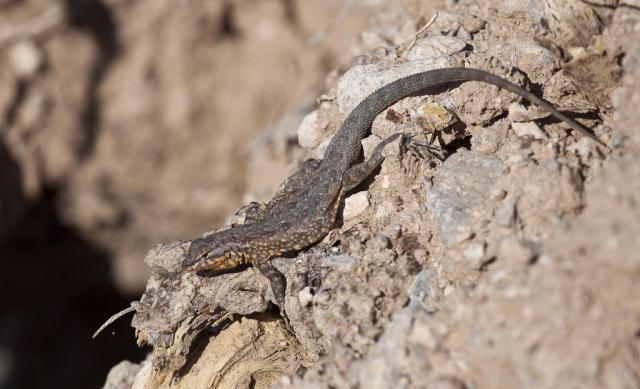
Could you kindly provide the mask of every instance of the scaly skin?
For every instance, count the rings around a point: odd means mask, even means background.
[[[382,152],[383,146],[397,138],[397,134],[384,141],[376,148],[368,161],[352,166],[360,151],[360,145],[376,116],[389,106],[404,98],[422,91],[453,82],[480,81],[508,90],[540,106],[581,134],[588,137],[601,146],[608,147],[583,126],[556,110],[551,104],[505,79],[481,70],[464,68],[449,68],[432,70],[408,76],[387,84],[366,97],[348,116],[328,146],[322,163],[312,163],[292,177],[287,187],[263,210],[262,214],[245,224],[193,240],[183,263],[183,271],[228,270],[245,263],[257,266],[270,281],[279,306],[283,311],[285,278],[270,265],[269,260],[285,253],[298,251],[319,241],[334,227],[338,207],[345,192],[349,190],[365,179],[383,160]]]

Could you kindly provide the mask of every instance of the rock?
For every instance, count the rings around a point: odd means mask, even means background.
[[[505,201],[499,206],[496,208],[493,219],[496,224],[503,227],[511,227],[516,219],[516,199],[512,197],[512,199]]]
[[[401,155],[402,150],[402,146],[404,142],[402,137],[397,137],[396,139],[389,143],[385,145],[383,151],[382,149],[382,154],[385,158],[393,156],[397,156]]]
[[[486,242],[482,241],[474,240],[475,241],[468,242],[463,249],[462,253],[464,257],[469,261],[474,269],[480,269],[484,262],[484,257],[486,250]]]
[[[406,58],[410,61],[424,61],[425,58],[439,58],[448,57],[455,53],[462,51],[467,46],[464,40],[443,35],[434,35],[418,41],[414,47],[407,53]]]
[[[381,251],[383,250],[391,247],[391,243],[389,238],[387,236],[380,234],[376,234],[370,241],[370,245],[374,250]]]
[[[107,376],[103,389],[126,389],[131,388],[134,383],[136,375],[140,370],[142,366],[125,360],[112,367]]]
[[[362,140],[361,143],[363,150],[364,155],[366,159],[370,158],[376,146],[381,142],[381,138],[375,135],[370,135]]]
[[[300,303],[303,307],[309,306],[313,300],[313,295],[309,286],[305,286],[298,294],[298,299]]]
[[[339,271],[344,272],[348,272],[352,270],[357,265],[357,260],[353,257],[349,255],[345,254],[338,254],[340,255],[335,255],[324,257],[323,260],[324,265],[325,265]]]
[[[318,147],[325,137],[328,124],[327,121],[321,124],[318,118],[318,111],[316,110],[304,117],[297,130],[298,142],[303,148],[314,148]]]
[[[429,125],[429,130],[443,130],[450,125],[456,120],[456,116],[450,112],[447,108],[437,102],[425,101],[420,107],[419,111]]]
[[[514,102],[509,105],[508,112],[508,118],[513,122],[527,122],[540,119],[549,116],[549,113],[536,105],[526,108],[522,104],[518,102]]]
[[[507,192],[503,189],[499,188],[497,188],[491,193],[490,198],[493,201],[498,201],[502,200],[507,196]]]
[[[441,233],[443,241],[447,247],[469,238],[473,222],[485,205],[494,188],[496,181],[503,173],[502,163],[496,158],[490,157],[477,152],[459,152],[446,160],[434,178],[434,185],[428,192],[428,203]]]
[[[363,213],[369,206],[369,193],[366,191],[361,191],[350,196],[345,199],[345,202],[343,214],[343,218],[345,221],[353,219]]]
[[[529,13],[536,22],[551,30],[558,41],[558,45],[562,47],[569,46],[588,46],[593,36],[600,34],[602,23],[599,18],[593,7],[587,3],[576,0],[530,0],[528,6]]]
[[[426,261],[428,255],[428,251],[426,249],[418,248],[420,249],[415,249],[413,253],[414,257],[418,262],[423,263]]]
[[[531,264],[531,263],[538,255],[532,242],[528,242],[514,237],[507,237],[499,242],[497,257],[499,261],[504,262],[525,265]]]
[[[496,152],[500,146],[506,139],[509,121],[505,119],[500,119],[489,127],[483,127],[472,134],[471,142],[473,150],[487,154],[490,154]]]
[[[450,58],[445,56],[425,56],[415,60],[402,63],[398,63],[391,66],[379,63],[375,64],[357,66],[353,67],[342,76],[338,84],[337,99],[340,112],[344,118],[367,96],[377,89],[390,82],[409,75],[425,71],[431,69],[441,68],[451,66]]]
[[[17,43],[10,48],[9,53],[9,57],[13,68],[17,75],[22,79],[30,79],[41,69],[43,61],[42,53],[37,45],[32,40],[25,40]]]
[[[401,237],[402,235],[402,225],[400,224],[394,223],[396,224],[392,224],[387,227],[387,234],[391,239],[395,240]]]
[[[411,327],[412,319],[408,311],[404,310],[400,314],[395,316],[392,322],[388,325],[386,330],[379,340],[373,345],[367,354],[367,358],[353,363],[350,367],[349,376],[353,377],[351,387],[374,388],[390,388],[395,386],[400,378],[400,373],[406,361],[405,348],[398,345],[404,345],[406,342],[406,335]]]
[[[542,131],[538,125],[533,122],[522,122],[524,123],[517,122],[512,123],[512,127],[515,133],[520,137],[524,137],[528,136],[532,137],[536,139],[545,140],[549,137]]]
[[[414,280],[408,291],[410,300],[410,306],[422,309],[429,313],[433,313],[439,310],[439,303],[442,297],[442,295],[438,287],[437,280],[437,275],[432,270],[423,270],[415,276]]]

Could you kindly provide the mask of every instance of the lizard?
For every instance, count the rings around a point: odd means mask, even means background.
[[[485,71],[471,68],[441,68],[413,74],[396,80],[381,87],[363,99],[348,115],[327,147],[322,160],[311,159],[306,161],[300,170],[285,181],[283,189],[262,209],[253,208],[247,213],[247,222],[192,240],[181,266],[183,271],[226,271],[245,264],[254,265],[269,281],[277,304],[285,321],[284,306],[286,279],[269,261],[273,258],[291,252],[298,252],[324,238],[335,225],[339,206],[345,195],[369,176],[384,161],[383,150],[386,145],[398,139],[403,134],[397,133],[383,140],[376,146],[368,160],[360,163],[355,162],[360,153],[361,141],[366,135],[377,115],[401,99],[454,82],[479,81],[507,90],[541,107],[576,131],[604,148],[609,147],[586,128],[559,111],[549,102],[505,79]]]

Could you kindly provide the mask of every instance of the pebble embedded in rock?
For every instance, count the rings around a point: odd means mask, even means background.
[[[497,188],[491,193],[490,198],[491,200],[495,201],[499,201],[504,199],[507,195],[507,191],[503,190],[505,189]]]
[[[441,231],[443,242],[448,246],[467,240],[472,236],[471,228],[473,223],[480,212],[485,208],[486,202],[494,189],[496,181],[503,173],[503,166],[501,160],[473,151],[468,152],[458,152],[445,161],[439,171],[434,178],[434,185],[428,192],[428,203],[432,210],[436,222]]]
[[[498,248],[497,256],[499,262],[513,263],[526,265],[531,264],[533,260],[538,256],[534,248],[532,242],[527,242],[515,237],[509,237],[500,241]]]
[[[471,262],[473,268],[478,269],[482,266],[484,257],[486,250],[486,243],[483,241],[475,240],[466,244],[462,252],[464,257]]]
[[[387,236],[380,234],[376,234],[370,241],[371,246],[377,251],[381,251],[390,247],[391,247],[391,243],[389,238]]]
[[[309,306],[313,300],[313,295],[309,286],[307,286],[300,290],[298,294],[298,299],[300,303],[303,307]]]
[[[438,287],[436,274],[432,271],[428,270],[427,271],[423,270],[415,276],[412,284],[409,289],[410,306],[424,309],[426,312],[431,313],[438,311],[438,303],[441,297]]]
[[[326,126],[320,125],[318,118],[318,111],[316,110],[304,117],[297,130],[298,142],[303,148],[317,148],[324,139]]]
[[[375,135],[371,135],[361,140],[361,144],[363,149],[365,160],[369,158],[370,158],[372,153],[375,148],[381,141],[380,137],[379,137]]]
[[[504,202],[496,208],[493,219],[497,225],[504,227],[508,227],[512,226],[516,219],[516,199],[514,198]]]
[[[512,127],[515,133],[520,137],[530,136],[536,139],[543,140],[548,139],[548,137],[541,129],[538,125],[533,122],[513,122]]]
[[[9,56],[13,69],[20,78],[29,79],[34,76],[41,66],[43,61],[41,51],[35,43],[29,40],[25,40],[17,43],[9,49]]]
[[[327,266],[335,269],[339,271],[347,272],[352,270],[356,264],[356,259],[350,255],[344,254],[337,255],[333,255],[329,256],[323,258],[323,263]]]
[[[403,141],[402,137],[398,137],[392,142],[391,142],[384,146],[382,153],[383,157],[397,156],[401,154],[402,147]]]
[[[343,214],[343,220],[350,220],[358,216],[364,212],[370,205],[369,200],[369,193],[366,191],[362,191],[352,195],[345,199],[345,202]]]
[[[420,249],[415,249],[413,253],[414,255],[414,257],[418,262],[422,263],[426,262],[428,253],[426,249],[422,248],[418,248]]]
[[[389,237],[394,240],[399,238],[402,234],[402,225],[400,224],[395,223],[388,226],[387,231]]]

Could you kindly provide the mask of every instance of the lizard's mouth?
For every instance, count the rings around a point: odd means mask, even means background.
[[[185,267],[183,271],[194,272],[204,271],[219,270],[220,268],[219,264],[222,258],[205,258]]]
[[[221,257],[213,257],[203,258],[198,261],[197,262],[187,266],[183,269],[186,271],[196,272],[207,271],[223,271],[235,268],[241,264],[241,261],[238,259],[231,259],[223,256]]]

